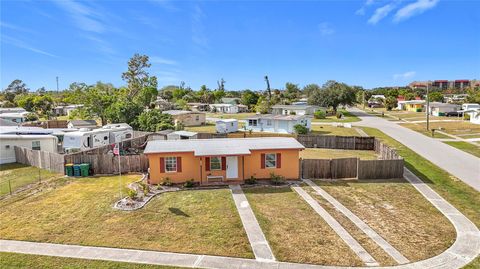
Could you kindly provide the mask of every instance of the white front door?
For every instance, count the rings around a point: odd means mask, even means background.
[[[229,179],[237,179],[238,177],[238,157],[236,156],[227,156],[226,159],[226,163],[227,167],[226,172],[226,178]]]

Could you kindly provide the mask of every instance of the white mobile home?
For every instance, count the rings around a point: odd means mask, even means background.
[[[433,102],[429,104],[429,114],[433,115],[434,116],[444,116],[446,113],[451,112],[455,112],[459,110],[460,109],[460,105],[445,103]]]
[[[50,135],[38,135],[8,134],[0,134],[0,164],[12,163],[16,162],[16,160],[14,148],[15,146],[29,148],[27,149],[40,150],[50,152],[57,152],[57,148],[58,140],[56,136]]]
[[[238,120],[234,119],[224,119],[220,120],[217,120],[216,123],[216,132],[219,133],[228,133],[237,132],[238,130]]]
[[[20,112],[18,113],[1,113],[0,115],[0,119],[2,119],[10,121],[17,123],[22,123],[26,121],[26,117],[29,112]]]
[[[79,131],[71,132],[64,134],[63,143],[63,148],[66,152],[84,150],[109,145],[110,143],[110,131],[101,129],[93,130],[92,131],[80,129]]]
[[[273,106],[272,107],[272,114],[279,115],[312,115],[321,107],[309,105],[275,105]]]
[[[210,104],[210,111],[214,112],[231,114],[235,114],[239,112],[239,110],[238,105],[234,104]]]
[[[311,128],[311,121],[310,117],[303,115],[274,115],[270,114],[260,115],[261,114],[246,118],[246,130],[250,130],[256,132],[262,132],[285,133],[295,133],[294,126],[298,124],[305,126],[309,131]]]
[[[118,143],[124,140],[133,138],[133,128],[129,125],[125,123],[120,123],[116,124],[109,124],[105,125],[100,129],[103,130],[109,130],[110,132],[110,143]]]
[[[195,132],[183,131],[177,131],[167,134],[167,140],[180,140],[193,139],[197,139],[197,134],[199,134]]]

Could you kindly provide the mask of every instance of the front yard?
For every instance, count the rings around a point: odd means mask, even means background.
[[[271,247],[276,258],[281,261],[321,264],[329,265],[358,266],[362,265],[362,262],[344,242],[311,207],[307,204],[289,187],[276,188],[268,187],[260,187],[256,188],[245,188],[244,191],[260,225]]]
[[[312,129],[311,134],[318,135],[327,135],[348,136],[359,136],[359,134],[355,128],[337,127],[330,125],[313,125],[312,123]]]
[[[0,234],[2,239],[7,239],[100,246],[192,253],[252,258],[253,254],[229,190],[182,191],[162,194],[153,199],[144,209],[132,212],[117,211],[111,207],[118,198],[119,192],[119,176],[105,177],[76,179],[68,184],[36,194],[14,202],[6,199],[0,202]],[[130,175],[122,178],[125,184],[139,179],[139,175]]]
[[[379,182],[375,180],[367,181],[346,181],[330,182],[316,180],[315,183],[321,187],[365,222],[387,241],[412,262],[426,259],[438,255],[449,247],[455,240],[456,235],[455,230],[447,218],[425,199],[409,182],[402,180],[394,181],[394,180]],[[331,212],[336,211],[328,206]],[[311,195],[317,197],[319,195]]]
[[[337,111],[343,114],[343,118],[341,119],[337,118],[336,115],[330,115],[328,116],[324,119],[313,119],[312,122],[346,122],[344,123],[355,122],[360,121],[360,119],[349,112],[343,109],[340,109]]]

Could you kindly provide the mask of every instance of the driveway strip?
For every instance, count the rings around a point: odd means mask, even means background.
[[[398,263],[401,264],[409,263],[410,261],[405,257],[396,249],[385,240],[369,226],[352,212],[344,206],[337,200],[330,195],[320,187],[310,180],[308,179],[303,179],[303,181],[313,188],[316,192],[331,204],[351,221],[370,238]]]
[[[301,187],[296,186],[292,187],[326,222],[344,241],[357,255],[367,266],[379,266],[378,262],[349,234],[337,220],[336,220],[313,198]]]
[[[262,231],[258,222],[240,185],[229,185],[232,192],[233,198],[248,238],[256,259],[266,261],[274,261],[275,258],[266,238]]]

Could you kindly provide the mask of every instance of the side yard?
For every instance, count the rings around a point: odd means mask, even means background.
[[[253,258],[252,252],[229,190],[224,189],[199,191],[185,191],[163,194],[155,198],[142,210],[131,212],[116,211],[111,207],[118,198],[119,192],[119,176],[110,177],[84,178],[75,180],[65,185],[36,194],[14,202],[7,199],[0,202],[0,232],[2,239],[8,239],[99,246],[193,253]],[[125,184],[139,179],[139,175],[130,175],[122,178]]]
[[[347,111],[343,109],[339,109],[338,112],[340,112],[344,115],[343,119],[339,119],[335,116],[337,115],[330,115],[328,116],[324,119],[313,119],[312,122],[355,122],[360,121],[360,119],[354,115]]]
[[[321,159],[342,158],[346,158],[355,157],[360,158],[366,160],[373,160],[377,159],[377,156],[373,150],[348,150],[334,149],[312,148],[307,148],[300,152],[300,157],[304,159]]]
[[[49,181],[63,177],[63,175],[59,174],[46,170],[20,164],[16,163],[12,163],[10,164],[4,164],[0,165],[0,196],[2,196],[10,193],[10,189],[13,193],[14,192],[30,184],[35,184],[41,182]]]
[[[405,166],[413,172],[443,197],[464,214],[478,227],[480,227],[480,196],[477,191],[422,157],[407,147],[375,128],[361,127],[367,134],[379,138],[384,142],[396,149],[400,155],[405,159]],[[464,268],[476,268],[480,267],[480,256],[469,265]]]

